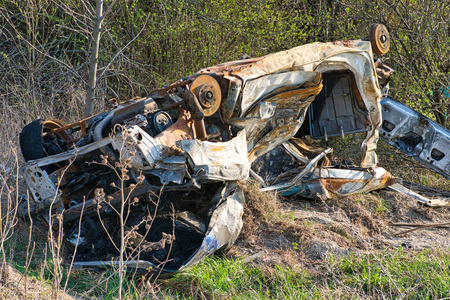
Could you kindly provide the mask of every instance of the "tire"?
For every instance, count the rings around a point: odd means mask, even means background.
[[[56,145],[51,143],[44,137],[44,133],[50,131],[52,125],[56,124],[56,126],[63,126],[63,125],[52,120],[46,121],[42,119],[37,119],[25,126],[22,130],[19,136],[19,142],[22,154],[26,162],[31,160],[35,160],[59,153],[67,150],[67,146],[60,147],[60,145]],[[41,168],[49,174],[61,167],[59,164],[52,164]],[[71,138],[71,136],[65,133],[64,137],[59,137],[62,139],[67,138]]]
[[[24,157],[25,161],[34,160],[42,158],[46,156],[44,149],[43,136],[43,129],[44,119],[37,119],[25,126],[22,130],[19,137],[19,142],[23,157]]]

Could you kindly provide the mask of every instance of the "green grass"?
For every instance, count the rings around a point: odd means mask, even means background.
[[[450,253],[428,250],[417,252],[405,252],[401,250],[397,250],[387,253],[353,255],[339,259],[331,259],[324,263],[319,263],[314,272],[310,270],[295,271],[278,266],[271,268],[263,268],[246,263],[242,260],[232,260],[225,258],[209,258],[185,272],[178,275],[169,281],[166,291],[177,298],[182,299],[194,299],[200,295],[213,299],[347,299],[372,297],[376,298],[429,299],[438,299],[450,296]]]
[[[377,251],[364,254],[355,254],[339,258],[330,257],[327,261],[298,261],[310,266],[293,270],[287,267],[253,263],[246,263],[241,259],[233,259],[225,257],[216,257],[208,258],[171,279],[157,281],[145,279],[139,276],[127,275],[123,283],[124,299],[295,299],[363,299],[367,298],[380,299],[444,299],[450,297],[450,250],[402,251],[404,250],[392,250],[383,252]],[[105,272],[73,271],[69,276],[67,268],[63,268],[60,285],[61,290],[68,276],[67,288],[85,298],[104,299],[118,299],[119,276],[113,269]],[[39,279],[49,286],[55,283],[53,272],[53,265],[45,238],[42,234],[32,234],[32,243],[36,247],[28,271],[29,276]],[[6,243],[6,257],[14,253],[13,259],[9,260],[21,273],[25,272],[25,256],[28,244],[28,232],[24,226],[20,226],[20,234]],[[355,202],[362,202],[375,215],[390,210],[389,206],[380,196],[362,197]],[[346,237],[347,231],[330,223],[327,229]],[[260,201],[260,210],[270,208],[271,201]],[[269,223],[281,218],[277,215],[263,217]],[[293,243],[291,248],[298,248],[297,244]],[[295,221],[289,218],[288,223]]]
[[[124,299],[146,299],[150,298],[165,299],[357,299],[365,298],[382,299],[445,299],[450,296],[450,251],[426,250],[418,252],[398,249],[387,252],[376,252],[368,254],[352,255],[340,258],[330,258],[307,268],[303,268],[295,271],[287,267],[258,265],[254,263],[247,263],[242,259],[234,259],[223,257],[210,257],[170,279],[154,282],[154,280],[144,280],[140,277],[127,276],[123,284],[125,292]],[[84,297],[99,299],[118,299],[118,274],[111,270],[103,273],[81,271],[71,274],[68,287]]]
[[[204,295],[208,295],[213,298],[221,299],[225,298],[230,299],[264,299],[283,298],[302,299],[313,297],[316,293],[314,286],[314,277],[306,271],[296,272],[277,266],[271,270],[252,266],[242,260],[234,260],[223,258],[207,258],[198,265],[174,277],[169,283],[172,289],[177,289],[189,291],[183,293],[179,293],[178,296],[183,299],[195,298],[195,291]],[[192,281],[196,285],[192,291],[190,288]]]
[[[335,281],[340,287],[342,283],[348,286],[354,287],[365,292],[368,296],[373,294],[377,295],[382,294],[405,299],[435,299],[448,297],[450,294],[450,253],[429,250],[425,250],[420,252],[404,252],[399,250],[391,253],[384,254],[357,256],[349,256],[338,262],[334,269],[335,275],[339,280]]]
[[[383,252],[376,251],[364,254],[354,254],[340,258],[331,257],[326,261],[319,261],[315,264],[295,270],[285,267],[251,263],[247,263],[242,259],[233,259],[225,257],[210,257],[170,279],[155,282],[138,276],[127,275],[123,283],[124,299],[144,299],[148,297],[162,299],[335,299],[383,298],[388,299],[442,299],[450,296],[450,250],[441,250],[405,251],[399,249]],[[101,299],[118,299],[118,274],[111,270],[101,273],[82,270],[69,274],[68,289],[81,295]],[[44,260],[41,253],[44,247],[38,245],[35,253],[37,260],[33,262],[28,270],[29,276],[51,283],[52,279],[52,260]],[[13,265],[21,272],[25,272],[23,256],[16,256]],[[26,251],[26,242],[16,239],[15,249],[20,252]],[[68,275],[65,267],[62,280],[62,286]]]

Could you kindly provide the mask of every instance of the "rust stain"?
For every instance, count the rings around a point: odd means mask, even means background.
[[[311,88],[296,90],[287,91],[273,96],[265,101],[275,101],[279,102],[276,109],[290,108],[292,101],[303,101],[309,99],[318,95],[322,89],[322,84],[321,84],[313,88]]]
[[[158,93],[158,95],[163,96],[169,91],[178,87],[181,87],[189,84],[193,82],[194,76],[190,76],[189,79],[182,81],[178,81],[170,85],[163,88],[153,90],[148,94]]]
[[[354,46],[352,41],[350,40],[344,40],[340,41],[336,41],[332,42],[333,45],[337,45],[342,46],[353,48]]]
[[[359,184],[363,182],[366,184],[372,179],[359,179],[355,180],[332,178],[323,178],[319,180],[321,181],[321,182],[326,188],[326,189],[334,193],[336,193],[347,185],[354,186],[355,184]]]
[[[362,179],[354,179],[332,178],[324,178],[318,179],[324,187],[331,192],[335,193],[339,193],[339,191],[352,190],[356,185],[360,186],[363,185],[364,187],[363,189],[373,190],[374,189],[378,189],[386,187],[395,183],[395,179],[389,172],[385,172],[381,177],[368,178]],[[363,190],[360,187],[359,190]]]
[[[210,148],[212,152],[220,152],[224,151],[224,148],[222,147],[212,147]]]
[[[192,127],[192,123],[190,119],[190,115],[189,112],[180,109],[180,115],[177,121],[171,126],[162,132],[154,138],[155,142],[160,145],[164,146],[163,150],[164,154],[168,156],[175,155],[182,151],[176,146],[176,142],[180,140],[192,139],[191,131]]]

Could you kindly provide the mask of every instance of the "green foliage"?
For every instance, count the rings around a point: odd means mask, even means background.
[[[354,23],[356,28],[367,26],[373,23],[383,23],[387,25],[391,35],[391,51],[386,55],[390,57],[389,63],[397,72],[392,76],[391,87],[391,95],[415,109],[421,111],[430,118],[435,117],[439,123],[448,126],[450,120],[446,119],[449,109],[448,102],[442,94],[443,88],[450,86],[450,35],[450,26],[448,22],[450,15],[450,5],[449,1],[436,0],[390,1],[380,0],[369,2],[361,0],[347,0],[342,2],[346,9],[346,15],[342,17]]]
[[[144,95],[151,90],[193,73],[202,68],[238,58],[245,54],[255,57],[311,42],[366,38],[371,24],[377,22],[386,24],[390,30],[392,39],[389,63],[398,71],[392,76],[391,91],[395,97],[430,116],[435,116],[439,123],[448,124],[448,102],[442,94],[443,88],[449,86],[449,69],[450,43],[448,22],[450,10],[448,1],[439,0],[389,1],[380,0],[369,2],[362,0],[327,1],[253,0],[236,1],[190,0],[166,0],[150,1],[137,0],[133,1],[117,1],[105,17],[100,49],[100,72],[104,76],[98,81],[97,100],[119,98],[123,100]],[[94,23],[92,12],[94,6],[82,5],[83,1],[38,1],[0,0],[0,7],[0,53],[5,58],[0,65],[9,79],[0,83],[0,95],[7,95],[13,104],[22,101],[67,101],[67,91],[73,95],[84,91],[87,72],[92,27]],[[26,92],[17,97],[18,86],[26,86]],[[5,88],[6,83],[14,83],[15,87]]]

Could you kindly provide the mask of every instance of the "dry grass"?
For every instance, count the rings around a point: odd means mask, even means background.
[[[280,199],[276,194],[259,193],[257,183],[249,182],[242,185],[245,191],[246,201],[243,232],[229,253],[233,257],[245,257],[259,266],[264,266],[270,269],[277,265],[285,266],[295,269],[307,267],[314,269],[318,261],[326,260],[333,256],[339,257],[371,251],[394,251],[400,247],[409,250],[420,250],[432,247],[439,249],[449,245],[447,228],[422,230],[397,237],[395,234],[404,230],[400,227],[392,227],[390,223],[435,223],[444,222],[450,218],[450,208],[431,208],[420,205],[415,200],[392,192],[384,191],[340,197],[324,201],[314,201],[298,198]]]
[[[0,299],[18,300],[29,299],[41,300],[53,298],[53,299],[70,300],[77,299],[60,291],[55,293],[54,289],[50,285],[35,278],[27,276],[19,272],[10,265],[6,265],[3,269],[3,277],[0,286]]]

